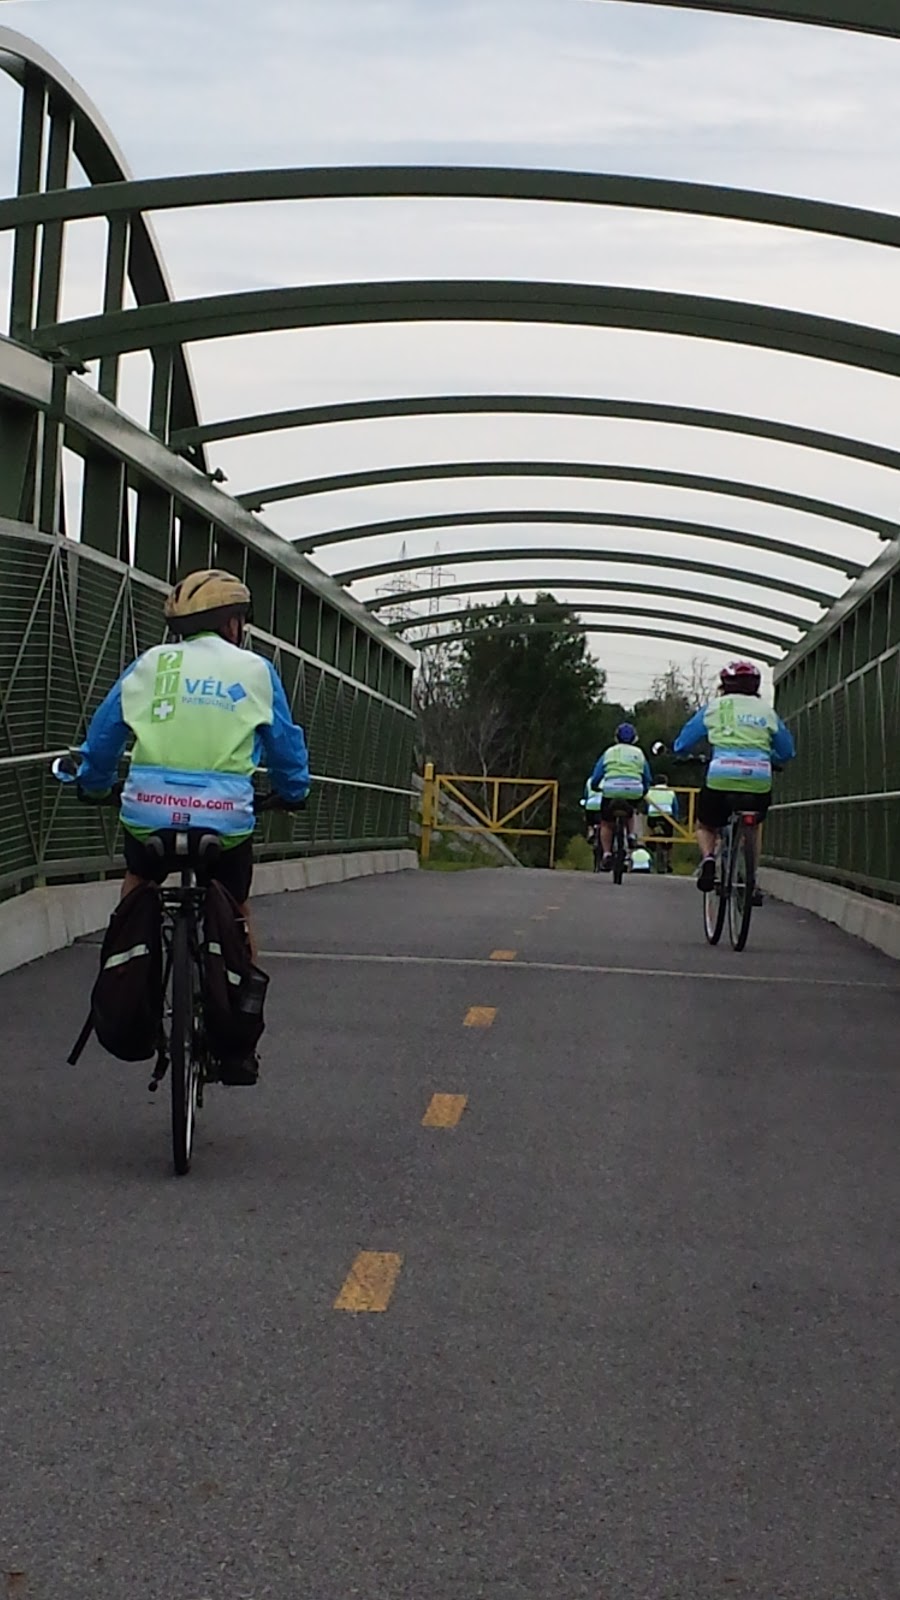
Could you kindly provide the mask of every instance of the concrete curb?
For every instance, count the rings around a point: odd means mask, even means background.
[[[0,975],[66,946],[80,937],[103,929],[119,896],[119,881],[66,885],[35,889],[0,903]],[[407,849],[369,851],[257,864],[254,874],[253,897],[305,889],[364,876],[408,870],[418,867],[417,852]]]
[[[254,869],[253,897],[295,891],[371,875],[418,869],[418,855],[411,849],[365,851],[284,861],[258,863]]]
[[[760,886],[776,898],[804,909],[838,926],[844,931],[879,949],[895,959],[900,960],[900,907],[812,878],[764,866],[759,873]]]

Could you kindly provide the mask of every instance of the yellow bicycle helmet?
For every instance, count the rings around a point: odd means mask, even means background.
[[[250,591],[241,579],[221,569],[206,569],[189,574],[173,588],[165,602],[165,616],[171,632],[186,637],[202,632],[217,629],[232,616],[246,621],[250,613],[251,599]]]

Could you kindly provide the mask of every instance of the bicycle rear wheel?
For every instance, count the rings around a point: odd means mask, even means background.
[[[730,881],[728,899],[729,933],[732,946],[737,953],[743,950],[747,941],[752,913],[755,887],[754,840],[754,825],[741,821],[736,826],[730,866]]]
[[[189,920],[184,914],[179,914],[174,922],[172,948],[172,995],[170,1041],[173,1159],[176,1175],[185,1175],[190,1168],[198,1098],[200,1067],[195,1036],[195,1008],[197,973],[191,946]]]
[[[613,843],[613,882],[618,885],[622,883],[624,875],[626,860],[626,842],[624,820],[619,816],[616,821],[616,826]]]
[[[703,893],[703,908],[704,930],[707,942],[712,945],[718,944],[723,930],[728,903],[726,878],[727,864],[727,852],[723,841],[720,837],[717,849],[716,862],[716,875],[714,889]]]

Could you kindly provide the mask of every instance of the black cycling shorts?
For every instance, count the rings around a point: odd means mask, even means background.
[[[705,827],[715,830],[724,828],[735,810],[755,813],[762,819],[766,814],[771,803],[771,792],[754,794],[712,790],[704,786],[700,791],[697,801],[696,820]]]
[[[197,877],[200,883],[214,880],[220,883],[239,905],[243,905],[249,897],[253,871],[253,840],[249,836],[238,844],[222,850],[208,871],[198,866]],[[162,883],[170,870],[155,852],[148,850],[144,843],[123,828],[124,857],[129,871],[136,876],[155,883]]]
[[[674,823],[672,818],[667,815],[653,814],[648,817],[648,831],[655,837],[667,839],[674,837]]]
[[[603,798],[600,813],[602,821],[612,824],[615,820],[615,807],[623,810],[626,819],[631,820],[634,816],[636,808],[640,805],[641,801],[620,798],[613,796]]]

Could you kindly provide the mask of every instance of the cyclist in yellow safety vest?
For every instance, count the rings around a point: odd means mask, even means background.
[[[585,783],[584,793],[579,803],[585,812],[586,835],[589,844],[593,845],[596,838],[596,831],[599,826],[602,795],[591,790],[591,777],[589,776]]]
[[[635,809],[652,785],[652,775],[646,758],[638,743],[636,729],[629,723],[621,723],[616,730],[615,741],[599,758],[590,779],[590,789],[601,794],[600,829],[603,854],[600,871],[612,870],[613,807],[618,803],[627,806],[626,820],[630,844],[634,843],[632,828]]]
[[[715,886],[715,851],[718,832],[726,826],[733,810],[738,806],[764,819],[771,801],[773,759],[781,765],[794,758],[796,752],[793,737],[772,706],[760,697],[761,672],[751,661],[732,662],[721,671],[718,698],[694,714],[682,729],[673,746],[675,754],[686,754],[706,738],[713,749],[705,782],[698,798],[696,831],[702,859],[696,887],[707,893]]]
[[[672,845],[674,837],[674,822],[679,819],[678,801],[674,790],[669,787],[667,777],[659,774],[647,794],[648,830],[655,841],[654,849],[659,855],[658,868],[667,873],[672,873]]]

